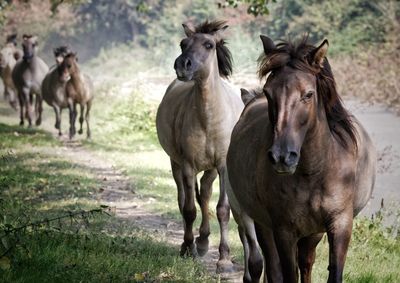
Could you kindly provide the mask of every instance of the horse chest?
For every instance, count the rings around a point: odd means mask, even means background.
[[[268,209],[275,225],[290,230],[299,235],[304,236],[314,233],[321,232],[324,230],[324,213],[322,191],[321,185],[317,182],[299,181],[294,182],[276,183],[269,186],[269,192]]]

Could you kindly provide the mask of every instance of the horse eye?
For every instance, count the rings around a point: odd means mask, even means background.
[[[311,98],[314,94],[314,91],[309,91],[300,99],[304,101],[311,99]]]
[[[214,46],[210,43],[209,42],[205,43],[206,50],[207,49],[212,49],[213,47]]]

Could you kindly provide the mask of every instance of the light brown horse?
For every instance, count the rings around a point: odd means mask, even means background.
[[[41,86],[42,90],[42,95],[43,99],[49,106],[53,107],[55,113],[56,119],[55,127],[59,132],[59,136],[63,135],[62,134],[61,127],[61,118],[62,110],[72,104],[72,101],[69,102],[67,96],[66,89],[67,81],[71,78],[66,68],[62,69],[61,65],[65,57],[71,52],[68,47],[64,46],[59,47],[54,49],[54,53],[56,61],[56,65],[52,67],[44,79]]]
[[[264,95],[257,97],[247,105],[233,131],[227,158],[227,166],[231,185],[235,195],[246,212],[255,220],[258,239],[264,255],[268,282],[298,282],[298,268],[300,269],[302,282],[311,282],[311,272],[315,257],[315,249],[325,231],[327,233],[329,245],[329,275],[328,282],[341,282],[346,255],[351,235],[353,219],[368,202],[374,186],[376,158],[375,150],[368,135],[358,121],[346,111],[336,90],[335,81],[326,56],[328,45],[326,39],[318,48],[308,44],[305,39],[297,44],[286,42],[275,45],[271,39],[262,36],[265,55],[261,62],[259,71],[260,77],[268,77],[263,89]]]
[[[36,37],[29,35],[23,35],[23,40],[22,44],[23,50],[23,58],[17,62],[12,72],[12,79],[17,90],[20,108],[20,125],[24,125],[24,108],[25,110],[25,115],[28,120],[29,126],[30,128],[32,125],[33,114],[32,112],[34,95],[36,97],[35,104],[36,124],[37,126],[41,124],[42,105],[41,88],[41,84],[48,71],[48,67],[44,61],[36,55],[36,48],[38,43]]]
[[[5,100],[9,102],[12,108],[17,109],[17,91],[14,84],[12,80],[12,71],[14,68],[17,61],[21,56],[21,52],[16,46],[16,39],[17,35],[14,34],[7,37],[6,45],[1,49],[0,54],[0,75],[3,81],[4,87],[4,94]]]
[[[223,20],[213,22],[206,22],[194,28],[188,25],[183,25],[185,33],[187,37],[181,41],[182,54],[176,59],[174,66],[178,79],[173,81],[168,88],[158,110],[156,122],[159,141],[163,148],[170,157],[173,176],[177,186],[178,194],[178,205],[184,221],[184,241],[181,247],[181,255],[203,256],[208,250],[208,238],[210,233],[209,220],[209,202],[212,191],[212,184],[218,174],[220,178],[220,194],[217,207],[217,216],[220,226],[221,235],[219,248],[220,256],[217,265],[217,270],[221,272],[230,270],[232,266],[229,256],[229,248],[227,240],[228,229],[227,225],[230,217],[229,205],[226,193],[226,187],[224,175],[226,170],[226,155],[232,129],[238,118],[243,107],[243,103],[234,88],[223,79],[228,77],[232,71],[232,64],[230,52],[225,45],[222,35],[227,26]],[[193,223],[196,217],[195,192],[202,211],[202,220],[199,233],[194,244]],[[204,171],[200,184],[200,192],[196,180],[197,173]]]
[[[65,88],[69,111],[70,111],[70,125],[69,136],[71,140],[76,133],[75,124],[77,113],[77,105],[80,105],[80,116],[79,120],[80,124],[79,134],[83,134],[83,122],[86,121],[86,127],[87,139],[91,138],[91,133],[89,120],[93,97],[93,83],[89,76],[81,72],[77,62],[78,59],[75,53],[70,53],[65,56],[63,61],[58,68],[58,71],[63,77],[71,77],[66,84]]]

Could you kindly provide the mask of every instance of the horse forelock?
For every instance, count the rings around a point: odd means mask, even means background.
[[[259,65],[258,74],[260,79],[277,69],[288,66],[292,68],[310,73],[316,76],[317,91],[320,105],[325,111],[330,130],[333,135],[344,148],[349,148],[350,144],[347,142],[345,134],[346,133],[355,147],[357,148],[357,133],[352,121],[352,117],[344,107],[341,98],[336,89],[336,83],[328,60],[325,57],[322,68],[310,63],[308,55],[317,47],[308,44],[308,38],[306,35],[298,44],[294,43],[290,41],[279,43],[275,50],[271,51],[268,55],[262,54],[259,59]]]
[[[216,47],[217,57],[218,63],[219,73],[221,77],[227,78],[232,75],[233,67],[233,60],[232,55],[230,51],[226,46],[226,42],[222,36],[218,35],[216,38]],[[223,29],[227,25],[227,21],[220,20],[218,21],[206,21],[202,23],[195,27],[195,33],[200,33],[212,35],[216,35],[217,32]]]

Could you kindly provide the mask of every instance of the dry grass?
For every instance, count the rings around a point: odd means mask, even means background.
[[[337,82],[339,93],[345,96],[352,96],[371,103],[381,103],[388,106],[400,114],[400,82],[399,78],[400,64],[400,46],[392,45],[391,48],[383,48],[377,52],[376,50],[365,51],[353,56],[348,55],[336,58],[332,60],[333,69]]]

